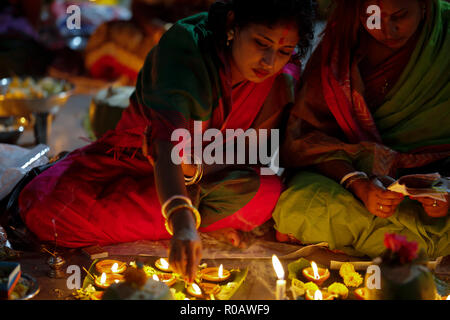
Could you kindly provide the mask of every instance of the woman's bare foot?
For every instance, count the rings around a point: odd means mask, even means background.
[[[289,234],[285,234],[281,233],[278,231],[276,231],[276,240],[280,242],[287,243],[302,245],[302,243],[297,239],[293,236]]]
[[[225,228],[217,230],[209,232],[208,231],[208,235],[220,241],[222,241],[230,244],[235,247],[240,248],[247,248],[248,246],[248,240],[244,232],[231,228]]]

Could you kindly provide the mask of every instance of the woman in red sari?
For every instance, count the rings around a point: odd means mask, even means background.
[[[59,243],[68,247],[78,247],[96,244],[100,245],[144,239],[154,240],[171,238],[169,260],[175,271],[193,281],[201,256],[201,243],[197,229],[203,232],[226,230],[220,233],[239,246],[240,238],[236,230],[249,231],[268,220],[281,192],[281,184],[276,175],[262,176],[258,166],[244,165],[206,164],[190,165],[187,160],[178,166],[171,155],[175,142],[170,138],[175,129],[185,129],[192,135],[200,122],[200,130],[215,129],[217,134],[233,129],[278,129],[283,109],[293,101],[293,76],[298,75],[298,68],[288,62],[296,55],[301,57],[306,51],[312,38],[312,6],[310,1],[290,0],[234,0],[215,3],[208,13],[203,13],[181,20],[165,33],[156,47],[150,52],[139,75],[129,108],[124,113],[117,127],[89,146],[77,150],[37,177],[22,192],[19,199],[21,215],[29,229],[42,240],[53,241],[55,224]]]

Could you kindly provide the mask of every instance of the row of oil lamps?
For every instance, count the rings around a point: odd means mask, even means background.
[[[275,272],[277,275],[278,279],[276,282],[276,290],[275,292],[276,300],[286,300],[286,286],[285,273],[282,265],[276,255],[272,255],[272,261]],[[303,276],[310,281],[314,282],[318,286],[322,285],[330,276],[329,270],[325,268],[319,268],[316,263],[312,261],[311,263],[311,267],[304,268],[302,271]],[[334,296],[327,292],[323,292],[320,290],[316,290],[313,295],[305,295],[308,300],[330,300],[334,299]]]
[[[197,298],[203,298],[207,295],[213,294],[220,290],[217,283],[226,281],[231,275],[230,271],[223,268],[222,264],[218,267],[209,267],[201,270],[201,278],[212,283],[202,282],[200,286],[195,283],[190,284],[187,288],[187,292],[191,295]],[[94,277],[96,286],[102,289],[108,288],[111,284],[121,282],[124,278],[122,274],[127,268],[127,264],[123,262],[114,260],[102,260],[95,265],[97,272],[102,275],[98,277]],[[275,294],[276,300],[286,300],[286,286],[285,273],[282,265],[276,255],[272,255],[272,260],[273,266],[278,279],[276,282],[276,289]],[[154,280],[163,282],[169,286],[173,285],[176,281],[176,277],[173,273],[167,260],[163,258],[159,258],[155,263],[155,267],[164,273],[157,275],[153,275]],[[311,262],[311,267],[304,268],[302,272],[305,277],[319,286],[329,278],[330,274],[329,270],[324,268],[318,268],[314,262]],[[307,299],[320,300],[332,299],[328,293],[317,290],[314,294],[314,298],[307,295]]]
[[[186,289],[189,294],[197,298],[205,298],[205,296],[210,296],[210,294],[217,294],[220,289],[217,283],[223,282],[230,278],[231,274],[229,270],[224,269],[222,264],[220,267],[210,267],[201,270],[202,278],[204,280],[212,282],[212,283],[205,282],[200,284],[200,286],[195,283],[190,284]],[[102,260],[95,265],[96,271],[102,275],[100,276],[94,277],[95,284],[98,288],[105,289],[114,283],[123,282],[124,278],[123,274],[127,268],[127,264],[123,262],[115,260]],[[161,271],[165,272],[158,275],[153,275],[153,280],[160,281],[171,287],[176,281],[176,277],[173,273],[167,260],[163,258],[159,258],[155,263],[155,267]]]

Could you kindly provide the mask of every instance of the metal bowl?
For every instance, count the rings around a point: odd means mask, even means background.
[[[0,143],[12,144],[16,144],[18,140],[22,134],[24,130],[24,125],[20,122],[20,118],[11,116],[9,117],[0,117]]]
[[[40,291],[40,287],[36,279],[27,274],[22,274],[21,277],[22,278],[18,281],[24,281],[27,285],[29,287],[22,297],[15,299],[18,300],[29,300],[36,296]]]
[[[69,97],[73,94],[74,88],[73,84],[65,80],[53,78],[53,80],[60,81],[64,88],[64,91],[49,96],[44,98],[27,98],[23,99],[5,98],[9,86],[13,79],[11,78],[2,78],[0,81],[0,117],[13,116],[26,116],[35,113],[55,113],[60,107],[64,105]],[[37,81],[41,80],[38,78],[33,78]]]

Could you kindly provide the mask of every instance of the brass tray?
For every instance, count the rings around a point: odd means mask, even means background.
[[[5,95],[13,78],[2,78],[0,81],[0,117],[13,116],[26,116],[35,113],[56,113],[57,110],[66,103],[68,98],[73,94],[75,88],[73,84],[65,80],[53,78],[55,80],[59,81],[64,85],[65,91],[54,94],[44,98],[30,98],[22,99],[6,98]]]

